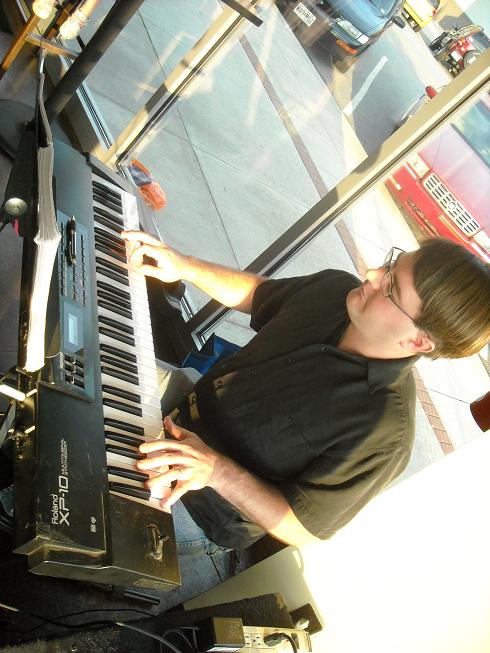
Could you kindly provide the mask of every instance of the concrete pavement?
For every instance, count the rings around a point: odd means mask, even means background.
[[[275,6],[266,2],[259,10],[264,23],[260,29],[250,25],[241,39],[232,41],[153,130],[133,154],[147,166],[166,190],[169,206],[153,216],[162,239],[191,254],[243,269],[364,158],[365,153],[350,123]],[[190,1],[147,0],[86,81],[110,129],[115,137],[218,15],[220,6],[217,0]],[[418,364],[420,401],[417,413],[417,442],[407,476],[480,434],[469,413],[468,402],[488,391],[488,376],[477,357],[464,361],[422,361]],[[408,250],[416,247],[415,239],[383,186],[361,199],[336,226],[325,230],[281,271],[281,276],[310,273],[327,266],[362,272],[362,266],[378,266],[386,250],[394,244]],[[252,336],[245,316],[234,313],[216,329],[223,336],[242,345]],[[202,292],[190,287],[188,296],[197,310],[208,300]],[[112,3],[102,2],[88,29],[93,31]]]

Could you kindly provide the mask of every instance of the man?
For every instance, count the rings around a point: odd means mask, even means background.
[[[183,255],[145,233],[131,231],[122,235],[134,246],[130,263],[143,274],[169,282],[184,278],[227,306],[251,314],[251,325],[258,333],[241,351],[214,366],[195,386],[195,392],[178,409],[178,425],[167,415],[164,424],[172,439],[144,444],[140,450],[152,456],[137,463],[141,470],[157,469],[161,465],[171,465],[168,471],[150,480],[150,487],[176,482],[164,504],[169,507],[180,498],[193,519],[212,543],[233,549],[247,546],[266,532],[288,544],[301,545],[325,539],[350,520],[376,494],[403,470],[409,460],[414,434],[415,387],[410,368],[420,355],[458,357],[478,352],[490,338],[490,268],[460,246],[444,240],[427,240],[418,251],[406,253],[393,247],[381,268],[369,270],[363,284],[353,275],[335,269],[293,279],[271,280]],[[145,254],[155,263],[144,263]]]

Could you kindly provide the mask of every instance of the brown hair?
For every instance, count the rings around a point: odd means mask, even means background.
[[[490,339],[490,266],[462,246],[441,238],[423,240],[417,255],[414,266],[414,286],[422,302],[421,312],[415,322],[418,327],[428,333],[434,341],[435,349],[426,355],[430,358],[459,358],[474,354],[481,350]]]

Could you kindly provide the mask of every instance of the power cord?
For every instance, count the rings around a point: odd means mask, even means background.
[[[144,630],[134,625],[122,622],[113,622],[117,625],[121,627],[136,631],[158,641],[169,649],[173,653],[183,653],[183,651],[175,646],[164,637]]]
[[[293,639],[289,634],[282,632],[277,632],[264,636],[264,643],[271,647],[276,646],[284,640],[288,640],[291,645],[293,653],[297,653],[297,647]]]
[[[197,641],[196,632],[200,628],[191,626],[181,626],[183,627],[169,629],[163,633],[162,637],[166,638],[171,635],[179,635],[186,643],[192,652],[195,653],[197,650]],[[182,630],[187,630],[191,631],[192,635],[192,644],[187,635]],[[161,644],[160,645],[160,651],[162,651]]]
[[[135,612],[150,616],[156,616],[151,613],[131,608],[107,609],[91,609],[68,614],[52,619],[47,618],[36,613],[18,608],[4,603],[0,603],[0,607],[7,611],[21,614],[41,620],[43,623],[30,629],[21,631],[12,631],[18,634],[28,634],[39,628],[49,624],[70,630],[78,630],[98,626],[117,626],[135,631],[160,642],[160,650],[162,644],[173,653],[184,653],[181,649],[176,646],[166,639],[166,636],[178,633],[185,641],[193,653],[197,652],[197,643],[195,631],[200,630],[196,627],[183,627],[179,629],[175,628],[168,629],[163,636],[160,636],[128,623],[118,621],[106,620],[101,620],[76,624],[64,624],[60,620],[70,617],[92,612]],[[192,632],[193,640],[192,644],[185,634],[181,631],[185,629]]]
[[[37,613],[17,608],[13,606],[4,603],[0,603],[0,607],[8,611],[25,615],[42,621],[42,623],[27,630],[19,631],[15,631],[21,634],[28,634],[48,624],[58,626],[69,630],[102,625],[112,625],[117,622],[110,620],[103,620],[86,622],[79,624],[63,624],[61,620],[71,617],[93,612],[134,612],[150,616],[155,616],[154,614],[133,608],[116,608],[94,609],[90,609],[78,612],[71,613],[50,619]]]

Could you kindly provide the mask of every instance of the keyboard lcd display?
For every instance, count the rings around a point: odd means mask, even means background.
[[[63,350],[67,353],[72,354],[80,351],[84,347],[83,328],[83,318],[82,311],[76,306],[65,300],[64,305],[64,309]]]

